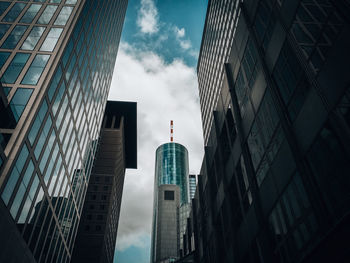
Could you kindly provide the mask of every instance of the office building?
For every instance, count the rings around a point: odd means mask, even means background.
[[[161,247],[166,245],[166,242],[158,238],[164,238],[157,233],[160,224],[163,224],[159,212],[159,203],[158,196],[159,187],[163,185],[177,185],[179,189],[180,200],[178,205],[173,212],[179,216],[179,208],[189,203],[189,184],[188,180],[189,176],[188,157],[188,151],[184,146],[178,143],[170,142],[162,145],[157,148],[156,153],[155,175],[154,192],[153,217],[152,229],[151,258],[151,263],[160,262],[168,258],[172,260],[174,257],[174,253],[170,253],[169,255],[164,254],[160,257],[159,251],[165,250]],[[174,237],[179,243],[180,232],[180,228],[179,227]],[[179,247],[178,243],[176,250],[176,258],[178,257]],[[178,218],[178,222],[180,222],[182,218]]]
[[[196,189],[196,175],[192,175],[194,174],[190,175],[189,176],[189,189],[190,199],[191,201],[194,197]]]
[[[114,67],[120,37],[127,5],[127,1],[117,0],[95,0],[9,1],[0,0],[0,7],[0,146],[0,196],[0,242],[2,246],[0,253],[0,262],[70,262],[71,256],[96,148]]]
[[[86,263],[91,262],[113,262],[121,204],[125,173],[125,168],[137,168],[136,111],[136,103],[126,102],[108,101],[107,103],[95,159],[89,182],[77,235],[72,258],[72,262],[82,262]]]
[[[349,20],[350,6],[348,1],[301,0],[295,1],[254,0],[236,1],[213,0],[209,2],[198,68],[198,74],[205,142],[205,155],[198,180],[197,191],[193,206],[197,262],[348,262],[350,258],[347,247],[349,243],[350,182],[347,171],[350,167],[349,76],[347,66],[350,56],[350,33]],[[237,23],[233,27],[233,39],[230,46],[218,45],[220,32],[224,33],[224,38],[229,38],[233,15],[223,15],[216,9],[217,5],[225,9],[234,5]],[[209,58],[208,67],[204,67],[208,55],[224,54],[230,52],[225,61],[216,61]],[[206,84],[221,78],[221,74],[216,74],[218,69],[223,68],[223,80],[219,86]],[[214,121],[207,127],[207,110]],[[207,87],[210,91],[202,92]]]

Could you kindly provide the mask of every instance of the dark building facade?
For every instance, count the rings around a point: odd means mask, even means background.
[[[213,121],[209,128],[205,123],[206,116],[202,116],[205,141],[205,156],[198,180],[197,191],[193,204],[196,252],[196,262],[349,262],[350,256],[347,247],[350,241],[350,183],[348,172],[350,165],[350,130],[349,107],[350,76],[347,69],[350,53],[349,1],[311,0],[288,1],[284,0],[267,0],[223,1],[209,1],[198,68],[200,97],[210,96],[208,100],[201,98],[202,113],[210,110]],[[232,28],[233,40],[230,46],[215,45],[219,33],[232,27],[231,21],[236,18],[232,14],[237,14],[237,23]],[[210,83],[208,79],[223,66],[223,81],[218,89],[213,85],[206,86],[201,83]],[[220,62],[203,62],[209,54],[224,54],[228,52],[228,58]],[[210,98],[211,93],[217,93],[218,99]],[[231,13],[230,6],[237,6]],[[215,50],[208,53],[209,47]],[[223,37],[229,38],[230,32]],[[218,5],[223,10],[217,11]]]
[[[8,1],[0,0],[0,177],[0,242],[2,246],[0,252],[0,262],[69,262],[71,257],[96,148],[112,76],[127,5],[127,1],[117,0],[74,0]]]
[[[137,150],[136,131],[137,127],[136,112],[136,103],[128,102],[124,102],[108,101],[103,122],[96,154],[86,195],[73,253],[72,262],[83,262],[106,263],[113,262],[118,226],[125,173],[125,168],[137,168],[137,158],[136,154]]]

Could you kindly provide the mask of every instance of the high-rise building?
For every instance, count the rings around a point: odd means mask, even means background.
[[[195,193],[196,189],[196,175],[191,174],[190,176],[189,174],[189,188],[190,200],[194,198]]]
[[[197,262],[348,262],[350,258],[346,244],[350,242],[349,224],[350,220],[350,181],[347,172],[350,168],[350,148],[349,90],[350,77],[347,65],[350,58],[350,30],[349,21],[350,1],[310,0],[287,1],[263,0],[258,1],[210,0],[208,9],[198,68],[198,73],[205,142],[205,155],[200,173],[193,207]],[[217,56],[228,53],[227,59],[222,62],[207,56]],[[219,85],[211,84],[221,80],[221,74],[215,73],[223,67],[223,80]],[[224,42],[233,35],[232,43],[227,47]],[[231,13],[223,12],[232,6],[237,8]],[[213,118],[212,124],[208,125],[207,118]],[[233,18],[238,22],[231,28]]]
[[[76,263],[81,262],[103,262],[108,263],[113,261],[120,211],[125,173],[125,168],[137,168],[137,143],[136,136],[137,132],[136,115],[136,103],[130,102],[108,101],[106,107],[104,119],[101,130],[95,159],[89,182],[73,253],[72,262]]]
[[[0,156],[0,242],[2,246],[0,253],[0,262],[70,262],[71,256],[96,148],[112,76],[127,4],[127,0],[78,0],[6,1],[0,0],[0,7]]]
[[[184,146],[178,143],[170,142],[162,145],[157,148],[156,153],[155,175],[154,192],[153,217],[152,229],[151,258],[151,263],[164,261],[168,257],[169,260],[174,258],[174,253],[172,252],[167,255],[162,253],[162,258],[158,257],[158,251],[163,250],[162,246],[166,246],[166,242],[159,239],[165,237],[160,235],[157,232],[159,224],[165,224],[159,221],[164,217],[161,218],[159,212],[159,204],[160,200],[158,200],[159,194],[159,187],[163,185],[177,185],[179,188],[180,199],[178,207],[175,207],[175,213],[179,211],[179,207],[189,203],[189,184],[188,179],[189,175],[188,158],[188,151]],[[179,227],[175,237],[179,243]],[[179,246],[178,244],[176,251],[176,256],[178,258]]]

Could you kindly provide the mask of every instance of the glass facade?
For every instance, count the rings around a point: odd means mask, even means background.
[[[189,186],[190,200],[194,198],[195,193],[196,189],[196,175],[189,175]]]
[[[0,24],[1,82],[16,124],[11,132],[12,136],[6,136],[6,131],[0,130],[6,140],[2,140],[2,147],[7,157],[3,162],[0,186],[1,197],[12,217],[20,234],[37,262],[69,262],[71,255],[91,170],[105,106],[109,90],[125,13],[127,5],[127,1],[43,0],[35,3],[24,1],[0,1]]]
[[[238,20],[230,46],[216,45],[221,32],[225,32],[233,25],[222,11],[235,4],[234,0],[213,0],[209,2],[198,67],[198,75],[206,150],[198,182],[198,194],[193,201],[193,210],[197,239],[196,249],[199,262],[301,262],[305,263],[338,261],[345,262],[350,260],[345,244],[349,243],[350,183],[348,172],[350,160],[349,76],[348,71],[350,32],[347,15],[350,11],[349,1],[312,0],[287,1],[260,0],[256,1],[241,1],[236,12]],[[226,53],[229,49],[229,60],[219,61],[212,58]],[[222,78],[217,72],[221,67],[224,71],[223,83],[216,85]],[[230,35],[226,34],[224,43],[228,43]],[[209,60],[207,68],[203,67],[208,56]],[[209,85],[206,92],[201,91],[205,85]],[[214,121],[209,125],[209,114]],[[207,53],[211,48],[217,52]]]

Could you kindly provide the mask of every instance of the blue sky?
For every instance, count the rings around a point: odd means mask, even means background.
[[[207,4],[207,0],[129,0],[128,8],[119,49],[109,96],[110,100],[136,101],[138,110],[138,169],[132,170],[127,170],[125,179],[114,262],[121,263],[149,263],[150,239],[152,217],[155,150],[161,144],[169,141],[169,121],[174,119],[174,141],[184,145],[189,150],[189,162],[190,172],[198,175],[203,157],[203,144],[196,68]]]

